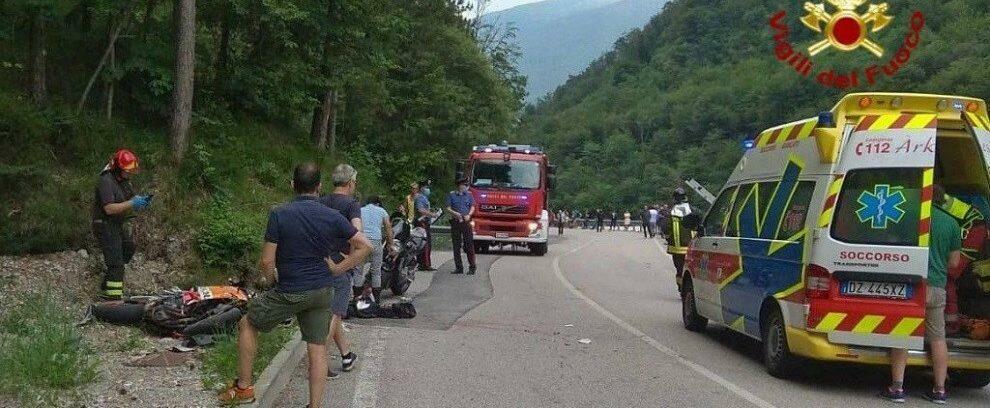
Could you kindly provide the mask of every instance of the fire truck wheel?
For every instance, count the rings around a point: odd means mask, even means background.
[[[769,374],[778,378],[785,378],[793,376],[795,369],[798,365],[797,357],[790,352],[787,340],[784,320],[780,311],[776,304],[768,305],[766,312],[761,314],[762,343],[764,350],[764,365]]]
[[[548,243],[535,243],[530,245],[530,249],[533,255],[539,256],[543,256],[547,253],[548,249]]]
[[[682,299],[682,320],[685,328],[690,331],[695,332],[703,332],[707,327],[708,319],[702,316],[697,312],[695,296],[690,278],[684,281],[684,287]]]
[[[474,244],[475,248],[475,252],[478,253],[485,254],[489,252],[489,248],[490,248],[488,244],[480,241],[475,241]]]
[[[966,370],[951,370],[949,373],[949,381],[951,385],[963,388],[971,388],[978,389],[990,385],[990,371]]]

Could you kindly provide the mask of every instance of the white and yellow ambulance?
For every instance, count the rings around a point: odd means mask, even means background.
[[[684,326],[693,331],[703,330],[710,320],[763,342],[767,371],[776,376],[787,376],[800,358],[876,364],[888,363],[887,349],[893,347],[910,349],[910,365],[929,365],[924,352],[924,324],[933,184],[938,183],[977,219],[990,212],[990,122],[985,101],[968,97],[887,93],[848,94],[833,109],[813,118],[774,127],[758,135],[754,146],[742,158],[703,221],[699,237],[692,242],[687,257],[683,303]],[[953,381],[959,385],[983,386],[990,383],[990,342],[956,337],[948,338]]]

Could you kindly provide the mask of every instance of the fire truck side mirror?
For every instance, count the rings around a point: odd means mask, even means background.
[[[458,160],[456,163],[455,168],[455,172],[459,174],[460,176],[465,171],[466,165],[466,161],[464,160]]]
[[[557,166],[555,165],[548,165],[548,174],[555,175],[557,172]]]
[[[555,190],[556,186],[556,176],[552,174],[548,176],[547,181],[547,186],[548,190]]]

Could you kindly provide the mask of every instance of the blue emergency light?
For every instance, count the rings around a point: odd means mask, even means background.
[[[819,113],[818,118],[818,126],[826,128],[832,128],[836,126],[835,120],[833,112],[829,111],[824,111]]]
[[[755,147],[756,143],[754,139],[746,139],[741,142],[742,147],[744,151],[747,151]]]

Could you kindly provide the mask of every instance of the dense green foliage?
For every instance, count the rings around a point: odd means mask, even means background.
[[[800,2],[776,0],[674,0],[646,26],[617,41],[615,49],[591,65],[583,74],[572,78],[543,103],[529,109],[523,118],[522,139],[547,146],[555,162],[561,163],[556,205],[582,208],[631,206],[668,199],[671,191],[684,179],[695,178],[713,191],[720,188],[741,154],[740,142],[772,126],[807,117],[830,108],[846,92],[823,87],[810,78],[803,78],[773,56],[774,43],[768,21],[775,11],[785,9],[793,43],[802,50],[818,39],[797,20],[804,15]],[[990,10],[984,0],[921,0],[889,2],[894,22],[880,33],[870,35],[888,51],[881,61],[864,50],[848,53],[827,51],[815,57],[816,72],[830,66],[840,73],[888,61],[903,41],[912,11],[921,10],[927,18],[921,44],[913,53],[911,61],[892,79],[882,78],[874,87],[862,86],[858,90],[871,90],[957,94],[990,98],[990,48]]]
[[[476,27],[463,17],[464,0],[293,0],[289,1],[207,0],[197,2],[196,59],[192,136],[183,162],[173,163],[167,138],[174,65],[173,0],[17,0],[0,2],[0,139],[0,191],[0,253],[44,252],[83,246],[89,235],[89,214],[96,175],[116,147],[129,146],[141,156],[143,172],[135,182],[146,192],[152,185],[157,194],[145,226],[198,237],[195,243],[207,265],[222,268],[242,265],[256,248],[248,236],[260,241],[264,216],[272,205],[289,198],[288,177],[293,164],[303,160],[319,160],[327,167],[344,160],[358,168],[362,194],[385,194],[394,205],[410,181],[430,177],[448,184],[454,161],[474,142],[507,139],[520,107],[525,80],[516,73],[507,43],[481,46],[475,38]],[[336,132],[326,152],[314,147],[311,134],[328,90],[336,91]],[[44,62],[45,99],[35,95],[38,55]],[[103,69],[96,70],[117,28],[121,33]],[[76,109],[94,72],[99,72],[81,111]]]

